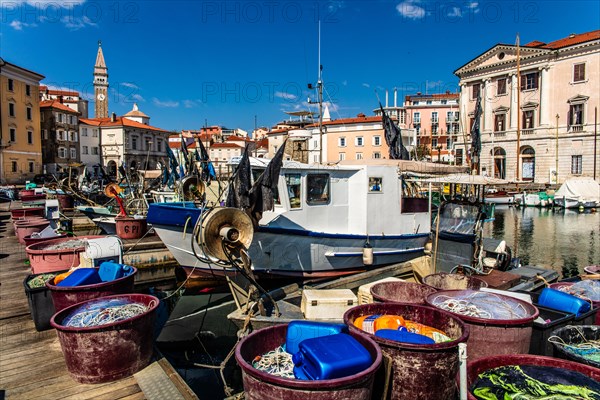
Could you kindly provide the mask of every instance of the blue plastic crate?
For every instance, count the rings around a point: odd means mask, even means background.
[[[99,283],[101,282],[101,280],[97,269],[93,268],[78,268],[72,272],[63,280],[56,285],[62,287],[70,287],[88,285]]]
[[[348,331],[348,327],[344,324],[338,323],[331,323],[303,320],[297,320],[289,322],[286,335],[286,352],[287,352],[293,355],[299,351],[299,344],[305,340],[330,335],[337,334]]]

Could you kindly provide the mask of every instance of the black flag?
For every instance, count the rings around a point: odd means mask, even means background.
[[[255,225],[257,225],[262,216],[263,211],[274,210],[274,196],[277,191],[277,185],[285,151],[286,140],[280,147],[272,160],[270,161],[265,170],[255,182],[250,191],[250,200],[251,206],[250,215]]]
[[[403,144],[402,139],[401,132],[399,128],[389,117],[386,113],[381,104],[379,103],[382,114],[382,120],[384,128],[386,144],[388,145],[389,149],[389,153],[390,159],[410,160],[410,156],[407,150]]]
[[[249,145],[247,144],[244,150],[244,152],[232,179],[229,186],[227,199],[226,202],[226,207],[230,207],[242,209],[246,211],[250,208],[250,201],[249,192],[251,188],[251,169],[249,157]]]
[[[471,141],[472,139],[471,147],[471,151],[472,163],[475,169],[479,163],[479,158],[481,151],[480,121],[482,112],[481,103],[481,97],[479,93],[478,95],[474,115],[474,120],[473,124],[471,128]]]

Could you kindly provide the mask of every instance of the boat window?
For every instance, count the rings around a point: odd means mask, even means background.
[[[307,199],[307,204],[312,205],[319,205],[328,204],[330,199],[329,186],[329,174],[307,174],[307,184],[308,188]]]
[[[369,177],[369,192],[382,192],[382,178],[380,177]]]
[[[479,220],[480,212],[479,207],[475,205],[459,204],[448,203],[441,209],[439,224],[439,231],[443,232],[463,234],[474,234],[476,226]]]
[[[286,174],[285,176],[287,189],[290,205],[292,209],[301,207],[301,197],[300,199],[301,191],[301,174]]]

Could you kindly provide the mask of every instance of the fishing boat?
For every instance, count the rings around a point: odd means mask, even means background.
[[[406,191],[407,183],[405,173],[447,174],[464,168],[422,162],[379,159],[366,162],[343,161],[335,165],[305,164],[284,160],[279,176],[273,211],[264,212],[255,230],[254,239],[248,249],[254,273],[259,275],[313,278],[353,273],[359,270],[406,261],[422,255],[429,237],[431,225],[430,197],[414,197]],[[203,211],[195,203],[150,203],[148,221],[182,267],[194,276],[224,275],[227,271],[214,265],[196,244],[195,227],[201,226]],[[267,166],[268,160],[251,157],[252,175],[257,177]],[[364,261],[365,254],[372,254],[372,259]]]
[[[485,195],[485,199],[484,199],[486,203],[493,203],[499,205],[512,205],[515,199],[515,195],[509,193],[505,191],[499,191],[495,189],[490,189],[492,190],[487,191]]]
[[[574,178],[568,178],[555,193],[555,203],[558,207],[569,208],[577,208],[581,207],[588,208],[595,208],[600,201],[600,184],[593,179],[588,177],[578,177]]]
[[[516,204],[522,207],[541,207],[541,199],[539,193],[531,193],[523,192],[520,194],[515,196],[515,200]]]

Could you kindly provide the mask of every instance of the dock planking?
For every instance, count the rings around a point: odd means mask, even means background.
[[[0,392],[4,391],[5,399],[78,399],[137,400],[146,398],[133,376],[109,383],[93,384],[81,384],[75,381],[69,376],[58,339],[54,329],[38,332],[30,316],[28,302],[22,282],[30,272],[24,247],[19,244],[14,234],[9,212],[4,208],[0,213]]]

